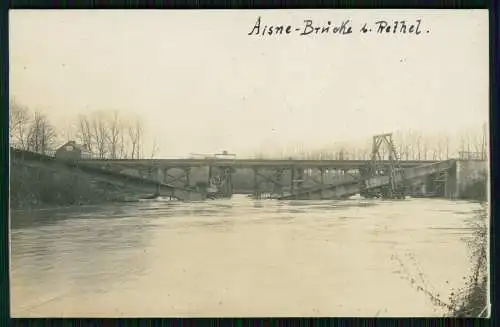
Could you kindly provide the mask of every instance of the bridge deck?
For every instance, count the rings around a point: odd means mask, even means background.
[[[211,165],[214,166],[228,166],[236,168],[290,168],[294,167],[313,168],[322,168],[356,169],[364,167],[370,164],[370,160],[300,160],[268,159],[224,159],[215,158],[211,159],[130,159],[108,160],[100,160],[96,159],[90,160],[81,160],[82,163],[89,164],[117,166],[157,168],[182,167],[202,167]],[[435,163],[437,161],[401,161],[401,166],[404,168],[412,167]]]

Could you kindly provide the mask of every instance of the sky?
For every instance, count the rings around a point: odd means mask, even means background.
[[[317,148],[352,140],[369,140],[376,134],[411,129],[429,133],[455,133],[467,126],[480,125],[488,120],[489,105],[488,36],[488,14],[486,10],[406,11],[352,10],[142,11],[81,10],[77,11],[19,10],[10,12],[10,94],[22,105],[45,112],[59,128],[69,128],[79,114],[99,110],[116,110],[140,115],[146,128],[148,143],[156,139],[159,145],[158,157],[183,156],[192,153],[213,153],[225,150],[238,154],[248,154],[256,151],[289,147],[300,143],[306,148]],[[302,28],[306,19],[325,24],[330,20],[334,26],[349,18],[354,33],[346,35],[325,34],[301,36],[297,34],[265,36],[248,35],[260,15],[261,25],[288,24]],[[359,33],[360,27],[366,22],[371,26],[380,19],[414,21],[421,18],[421,35]]]

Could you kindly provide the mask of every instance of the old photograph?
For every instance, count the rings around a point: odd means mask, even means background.
[[[11,316],[21,317],[489,317],[489,228],[490,214],[489,167],[489,26],[487,10],[14,10],[9,13],[10,271]]]

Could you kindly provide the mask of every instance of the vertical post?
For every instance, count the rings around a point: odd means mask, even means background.
[[[291,189],[291,193],[292,195],[294,194],[295,178],[295,169],[293,166],[291,169],[291,186],[290,184]]]
[[[156,173],[157,186],[156,195],[159,196],[160,194],[161,185],[162,181],[161,170],[158,166]]]
[[[168,172],[169,168],[164,168],[163,171],[163,182],[166,183],[168,182]]]
[[[389,198],[393,198],[393,194],[395,191],[396,186],[395,183],[395,178],[394,180],[395,175],[393,159],[392,144],[387,143],[388,147],[390,148],[388,158],[389,156],[389,163],[388,172],[390,189],[389,192]]]
[[[455,199],[457,196],[457,168],[456,164],[449,169],[445,183],[445,191],[444,189],[445,194],[444,194],[446,198],[451,199]]]
[[[168,173],[169,169],[168,167],[163,169],[163,182],[167,184],[168,184]],[[172,200],[173,193],[172,189],[170,192],[169,190],[169,199]]]
[[[214,166],[210,165],[208,167],[208,181],[209,187],[213,176],[213,167]]]
[[[434,191],[433,188],[433,179],[431,175],[424,176],[423,193],[424,196],[432,195],[430,194]]]
[[[191,168],[185,168],[184,170],[186,179],[185,182],[185,187],[189,187],[190,185],[190,172]]]
[[[254,168],[253,171],[254,172],[253,177],[254,177],[253,182],[253,194],[255,198],[257,198],[259,197],[258,182],[258,168]]]
[[[232,175],[231,168],[226,168],[225,171],[226,176],[227,192],[227,196],[228,198],[232,197],[233,193]]]
[[[320,184],[323,188],[324,182],[325,172],[324,168],[320,168],[319,171],[320,169]]]
[[[276,181],[274,184],[274,193],[279,196],[282,196],[283,194],[282,189],[281,180],[283,173],[283,171],[280,167],[276,172]]]
[[[303,169],[302,167],[298,169],[298,176],[297,187],[299,190],[300,193],[302,186],[304,178],[304,167]]]

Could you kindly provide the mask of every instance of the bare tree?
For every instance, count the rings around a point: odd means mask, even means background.
[[[158,141],[156,137],[152,143],[151,154],[150,158],[152,159],[157,155],[160,148],[159,142]]]
[[[431,155],[432,150],[431,149],[429,139],[428,137],[423,136],[422,135],[420,144],[422,155],[422,159],[424,160],[428,160]]]
[[[127,158],[127,150],[124,133],[122,132],[120,135],[120,158],[125,159]]]
[[[408,136],[408,141],[410,145],[411,152],[413,161],[414,160],[422,160],[422,151],[422,136],[419,132],[413,131],[409,131]]]
[[[469,131],[469,138],[470,146],[473,150],[475,159],[487,160],[487,126],[485,122],[481,127],[477,127]]]
[[[122,132],[122,126],[120,121],[118,112],[115,111],[112,116],[109,123],[109,151],[111,159],[116,159],[123,154],[123,145],[120,143],[123,141]]]
[[[78,118],[78,127],[77,135],[81,143],[85,145],[87,150],[89,151],[92,156],[96,154],[94,144],[94,139],[92,131],[92,125],[90,119],[86,116],[81,114]]]
[[[347,158],[347,151],[341,145],[338,150],[336,154],[336,159],[339,160],[346,160]]]
[[[9,134],[10,142],[12,146],[26,150],[28,146],[28,139],[30,124],[30,116],[29,109],[16,103],[13,99],[10,103],[9,120],[10,120],[9,129]]]
[[[131,159],[135,159],[138,145],[137,144],[135,130],[134,126],[132,124],[128,126],[128,133],[131,147],[130,151],[130,157]]]
[[[485,160],[488,158],[488,145],[489,141],[488,136],[488,128],[487,123],[483,123],[481,130],[481,136],[482,134],[481,141],[481,147],[482,159]]]
[[[400,143],[400,158],[405,160],[409,160],[410,156],[410,145],[406,136],[402,133],[401,132]]]
[[[49,123],[48,118],[38,111],[34,113],[34,117],[29,129],[28,136],[27,149],[31,151],[39,153],[46,154],[49,149],[51,149],[56,138],[55,128]]]
[[[141,156],[141,142],[143,134],[143,129],[142,122],[139,120],[141,119],[137,119],[131,123],[128,127],[129,141],[130,139],[131,149],[131,158],[134,159],[139,159]]]
[[[450,157],[450,137],[447,135],[445,135],[443,139],[443,143],[445,159],[449,159]]]
[[[459,139],[460,137],[460,144],[459,149],[460,155],[463,159],[467,159],[470,155],[473,148],[473,142],[474,144],[473,138],[469,130],[465,129],[460,133]]]
[[[449,135],[442,133],[440,133],[430,140],[432,145],[433,153],[433,160],[444,160],[449,159],[450,143],[450,139]]]
[[[104,115],[101,113],[96,113],[93,118],[92,125],[92,131],[94,138],[98,157],[103,160],[106,156],[109,137],[107,126]]]
[[[476,159],[486,160],[488,153],[488,134],[487,127],[486,123],[482,123],[481,127],[477,126],[464,131],[461,135],[461,151],[466,152],[468,156],[472,156],[475,160]]]
[[[75,134],[78,130],[73,124],[69,123],[64,127],[61,126],[58,130],[59,134],[58,137],[59,141],[63,142],[67,142],[73,140],[75,140]]]
[[[430,141],[432,152],[432,160],[442,160],[444,156],[444,152],[443,147],[444,149],[443,135],[439,134],[430,139]]]

